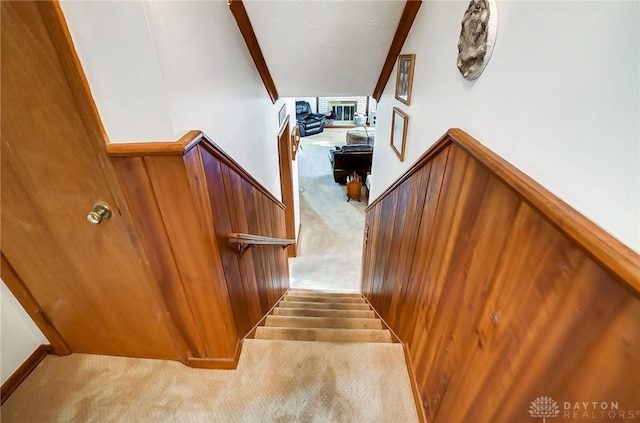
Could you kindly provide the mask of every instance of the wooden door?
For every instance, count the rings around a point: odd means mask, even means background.
[[[1,1],[2,92],[1,195],[2,254],[27,288],[45,315],[73,352],[164,358],[180,358],[159,289],[152,278],[106,153],[101,126],[89,94],[59,7],[53,3]],[[107,202],[114,209],[113,217],[97,225],[90,224],[86,217],[97,201]],[[18,291],[11,289],[24,306],[28,304]]]
[[[290,239],[296,239],[295,222],[293,182],[292,149],[291,137],[289,121],[289,117],[287,115],[286,122],[278,136],[280,178],[282,203],[285,205],[285,221],[286,237]],[[297,253],[296,245],[294,244],[287,247],[288,257],[296,257]]]

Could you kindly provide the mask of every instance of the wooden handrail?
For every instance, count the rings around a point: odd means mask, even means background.
[[[640,298],[640,255],[600,227],[585,217],[531,178],[502,158],[461,129],[451,128],[413,164],[413,165],[367,207],[366,213],[426,164],[442,150],[451,144],[455,144],[476,160],[492,174],[512,189],[556,228],[610,272],[622,281],[636,298]]]
[[[250,248],[260,245],[278,245],[285,248],[296,243],[295,239],[291,239],[270,237],[241,233],[230,233],[226,235],[230,247],[236,249],[239,254],[241,255]]]

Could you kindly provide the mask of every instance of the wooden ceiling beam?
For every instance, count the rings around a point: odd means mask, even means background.
[[[377,83],[372,95],[378,102],[392,73],[397,58],[401,51],[422,3],[422,0],[407,0],[395,34],[386,59],[382,69]]]
[[[274,104],[278,100],[279,95],[274,82],[272,78],[260,47],[256,36],[242,0],[228,0],[228,4],[237,24],[260,76],[271,99]]]

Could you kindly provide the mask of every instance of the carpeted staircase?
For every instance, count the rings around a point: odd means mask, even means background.
[[[392,343],[391,333],[383,325],[381,320],[375,317],[374,313],[361,294],[351,293],[335,293],[296,289],[290,289],[264,321],[264,326],[257,327],[254,339],[309,341],[338,342],[384,343]]]

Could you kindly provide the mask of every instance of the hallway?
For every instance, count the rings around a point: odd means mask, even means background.
[[[331,149],[345,144],[345,138],[348,128],[327,128],[322,133],[302,138],[300,151],[297,156],[299,171],[301,226],[298,247],[298,256],[290,260],[291,287],[334,291],[335,292],[360,292],[360,285],[362,248],[364,225],[364,211],[368,203],[363,188],[362,202],[346,201],[346,187],[334,182],[328,155]]]

